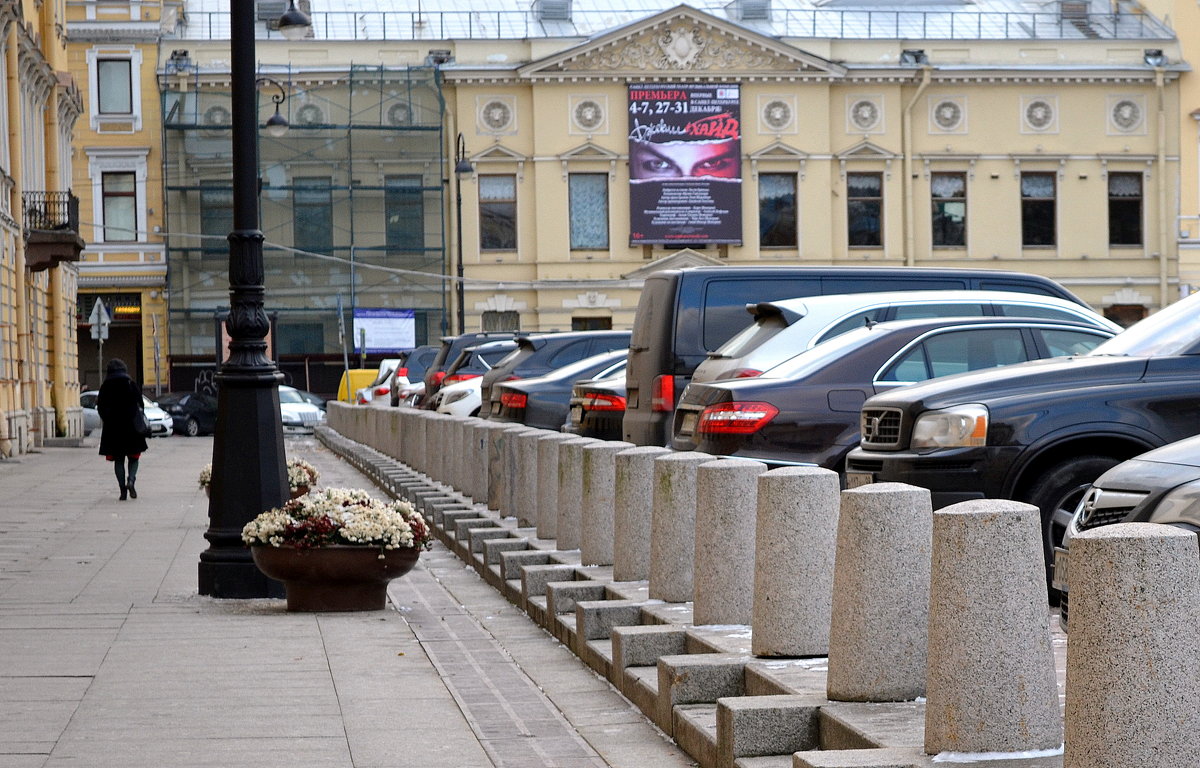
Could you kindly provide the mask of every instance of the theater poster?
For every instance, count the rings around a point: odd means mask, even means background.
[[[741,244],[741,187],[742,175],[739,86],[735,84],[639,84],[628,88],[631,244]]]

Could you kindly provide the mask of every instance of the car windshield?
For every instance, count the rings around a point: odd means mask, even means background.
[[[285,389],[281,387],[279,390],[279,398],[281,403],[297,403],[302,404],[306,402],[299,394],[296,390],[290,389]]]
[[[759,378],[781,378],[796,379],[805,377],[818,370],[822,369],[834,361],[874,341],[890,331],[876,327],[868,328],[864,327],[844,333],[790,358],[763,373]]]
[[[1088,356],[1119,356],[1142,357],[1188,354],[1200,341],[1200,323],[1196,320],[1200,311],[1200,292],[1171,305],[1144,319],[1092,350]]]

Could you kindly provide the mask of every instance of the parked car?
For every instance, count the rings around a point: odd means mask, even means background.
[[[478,375],[470,378],[446,384],[434,395],[430,407],[437,412],[458,416],[479,416],[481,402],[480,395],[482,380]]]
[[[416,389],[419,384],[423,393],[423,378],[428,367],[432,364],[438,353],[440,347],[431,345],[422,345],[402,354],[400,364],[391,380],[390,404],[393,408],[417,395]]]
[[[1102,474],[1085,493],[1066,530],[1061,548],[1056,551],[1053,585],[1060,593],[1060,624],[1065,631],[1068,623],[1069,550],[1072,538],[1081,532],[1116,523],[1142,522],[1166,524],[1200,535],[1200,435],[1169,444],[1120,463]]]
[[[356,402],[361,405],[381,405],[389,402],[384,397],[390,398],[393,377],[401,362],[401,358],[385,358],[380,363],[377,375],[371,383],[356,390]]]
[[[206,393],[196,392],[166,393],[158,398],[157,404],[173,418],[173,432],[190,436],[196,436],[202,434],[211,434],[215,429],[217,410],[217,398]]]
[[[555,370],[542,376],[499,383],[495,385],[496,398],[501,407],[490,418],[502,421],[510,421],[544,429],[559,430],[567,419],[572,388],[574,382],[624,373],[627,348],[592,356]]]
[[[806,349],[846,332],[868,324],[898,320],[941,317],[994,316],[1037,318],[1086,323],[1118,333],[1122,328],[1087,307],[1056,297],[1004,291],[950,291],[941,290],[827,295],[747,305],[754,321],[707,357],[693,372],[691,383],[731,378],[753,377]]]
[[[977,498],[1018,499],[1041,509],[1047,565],[1088,486],[1113,465],[1154,448],[1200,432],[1200,294],[1195,294],[1157,312],[1082,356],[1038,361],[917,384],[870,398],[861,411],[862,442],[847,458],[847,482],[894,481],[930,488],[935,507]]]
[[[154,402],[147,397],[143,395],[143,407],[147,421],[151,429],[151,437],[172,435],[173,427],[173,419]],[[80,403],[83,410],[84,420],[84,436],[90,435],[95,429],[101,429],[103,425],[96,407],[98,390],[88,390],[80,393]]]
[[[498,382],[540,376],[569,364],[600,353],[621,349],[629,349],[630,331],[573,331],[523,335],[516,338],[517,348],[484,375],[481,394],[483,414],[498,414],[500,403],[492,397],[492,387]]]
[[[674,417],[672,449],[756,459],[771,464],[812,464],[843,472],[845,456],[859,442],[859,410],[868,396],[934,377],[1087,351],[1115,335],[1114,331],[1082,323],[1000,317],[966,317],[893,321],[851,330],[808,350],[755,377],[691,383],[685,389]]]
[[[344,370],[339,383],[336,398],[339,402],[352,403],[357,402],[356,393],[376,378],[377,374],[375,369],[358,368]]]
[[[432,407],[431,399],[441,385],[446,375],[446,369],[456,360],[464,348],[491,341],[510,340],[514,338],[516,332],[478,332],[442,337],[438,351],[433,361],[426,370],[423,379],[425,386],[422,401],[422,407]]]
[[[875,292],[882,290],[1004,290],[1055,296],[1086,306],[1081,300],[1050,279],[1030,274],[992,270],[885,267],[750,266],[742,267],[705,267],[658,271],[646,277],[635,317],[627,373],[627,409],[623,422],[623,439],[639,445],[666,445],[670,438],[671,418],[678,399],[696,367],[743,327],[745,304],[827,294]]]
[[[326,399],[309,391],[296,389],[296,392],[303,400],[317,407],[323,411],[327,409],[327,403]]]
[[[310,434],[314,432],[314,427],[326,421],[326,412],[303,398],[298,390],[292,387],[280,385],[279,390],[280,407],[283,430],[285,434]]]
[[[569,405],[569,413],[562,431],[584,436],[607,440],[622,440],[622,422],[626,407],[626,371],[604,378],[576,382],[572,389]]]

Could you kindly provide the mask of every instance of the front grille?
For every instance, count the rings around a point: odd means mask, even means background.
[[[882,471],[883,467],[883,460],[878,460],[847,459],[847,470],[874,472]]]
[[[1076,524],[1079,530],[1087,530],[1121,522],[1146,498],[1147,493],[1137,492],[1112,491],[1093,487],[1085,495],[1076,514]]]
[[[884,448],[894,448],[899,447],[902,419],[902,411],[895,408],[864,408],[861,413],[860,423],[861,439],[861,445]]]

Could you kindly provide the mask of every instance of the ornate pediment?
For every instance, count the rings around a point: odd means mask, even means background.
[[[870,141],[862,141],[836,155],[841,160],[890,160],[896,157],[896,154]]]
[[[528,77],[550,77],[565,73],[630,73],[642,78],[671,73],[740,74],[783,73],[841,77],[846,73],[843,67],[769,37],[687,6],[678,6],[635,23],[597,36],[580,45],[522,68],[521,75]]]
[[[622,276],[627,279],[634,279],[643,278],[652,273],[667,269],[677,269],[704,266],[726,266],[726,262],[721,260],[690,249],[684,249],[655,260]]]

